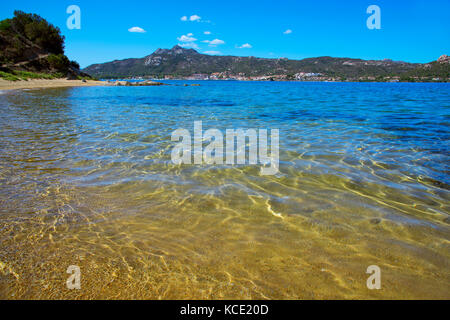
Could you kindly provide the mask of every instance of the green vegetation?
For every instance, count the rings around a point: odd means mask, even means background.
[[[450,64],[448,63],[435,61],[431,63],[423,65],[408,73],[405,76],[410,79],[415,79],[419,78],[422,79],[426,79],[429,81],[433,81],[433,79],[450,79]]]
[[[21,11],[15,11],[13,19],[7,19],[0,22],[0,30],[3,34],[13,36],[19,40],[26,42],[30,41],[33,45],[42,49],[49,53],[58,54],[64,54],[64,38],[61,34],[60,29],[50,24],[43,18],[35,14],[28,14]]]
[[[38,73],[26,71],[22,71],[17,70],[13,71],[7,72],[0,71],[0,78],[11,81],[27,80],[32,79],[54,79],[63,78],[64,76],[63,74],[59,73],[54,73],[50,74],[44,73]],[[82,77],[79,78],[82,79]]]
[[[80,68],[80,66],[78,62],[74,61],[70,61],[70,66],[74,68],[75,69],[79,70]]]
[[[70,62],[68,58],[64,55],[62,54],[54,55],[56,54],[52,54],[47,57],[47,61],[48,61],[51,68],[56,70],[61,71],[67,70],[70,64]]]
[[[0,21],[0,31],[6,32],[11,29],[11,19],[7,19]]]
[[[4,79],[5,80],[12,81],[16,81],[21,80],[20,78],[10,73],[5,72],[1,71],[0,72],[0,78]]]
[[[70,61],[64,54],[64,36],[62,36],[59,28],[54,26],[41,17],[35,14],[25,13],[21,11],[15,11],[13,18],[0,21],[0,77],[7,80],[16,81],[22,79],[53,79],[57,78],[82,79],[92,79],[89,75],[81,72],[79,64],[75,61]]]

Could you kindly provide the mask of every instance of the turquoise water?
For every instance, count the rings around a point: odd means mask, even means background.
[[[172,81],[170,86],[152,87],[86,87],[4,92],[0,97],[0,297],[7,298],[247,298],[449,298],[450,182],[450,85],[409,83],[313,83],[212,81],[190,82]],[[174,165],[170,159],[172,132],[180,127],[193,131],[193,122],[202,120],[204,129],[280,129],[280,172],[273,176],[261,176],[258,165]],[[75,292],[65,289],[66,267],[78,264],[83,272],[82,290]],[[372,264],[379,265],[383,273],[383,290],[367,290],[365,269]],[[199,82],[201,86],[182,86]]]

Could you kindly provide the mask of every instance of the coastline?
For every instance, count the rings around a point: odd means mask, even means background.
[[[0,90],[4,91],[5,90],[28,89],[48,88],[69,87],[107,86],[108,84],[102,81],[88,80],[85,83],[81,80],[54,79],[49,80],[45,79],[36,79],[16,81],[11,81],[0,79]]]
[[[87,80],[85,83],[81,80],[53,79],[35,79],[15,81],[0,79],[0,92],[25,89],[42,89],[51,88],[74,87],[110,86],[126,86],[120,80],[115,83],[112,83],[105,81]],[[320,82],[343,83],[361,83],[361,81],[297,81],[293,80],[289,81],[283,81],[277,80],[273,81],[265,80],[238,80],[234,79],[232,80],[194,80],[197,81],[233,81],[256,82]],[[384,82],[368,81],[372,83],[400,83],[398,82]],[[175,79],[181,81],[194,81],[190,79]],[[161,84],[156,82],[153,84],[147,84],[147,86],[153,86]],[[402,82],[405,83],[429,83],[427,82]],[[433,82],[436,83],[446,83],[444,82]],[[133,86],[139,86],[138,84]]]

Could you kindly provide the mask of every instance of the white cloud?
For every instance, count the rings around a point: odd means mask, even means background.
[[[209,20],[202,20],[202,18],[198,15],[195,14],[188,17],[189,16],[183,16],[179,19],[182,21],[200,22],[203,23],[211,23],[211,21]]]
[[[224,44],[226,43],[222,40],[218,39],[213,39],[215,40],[205,40],[201,42],[207,43],[211,46],[215,46],[223,44]]]
[[[178,44],[180,47],[187,48],[199,49],[198,45],[197,44],[193,42],[189,42],[189,43]]]
[[[238,47],[239,48],[241,49],[246,48],[252,48],[252,45],[248,44],[250,43],[246,43]]]
[[[282,33],[284,34],[291,34],[293,31],[291,29],[287,29],[287,30]]]
[[[182,35],[182,36],[177,38],[179,41],[184,42],[192,42],[198,40],[195,38],[191,36],[194,34],[190,33],[186,35]]]
[[[222,53],[219,51],[206,51],[203,53],[211,55],[218,55]]]
[[[205,31],[204,33],[205,35],[209,35],[212,33],[209,31]]]
[[[225,43],[223,40],[215,39],[211,41],[210,44],[211,45],[220,45]]]
[[[130,32],[135,33],[143,33],[147,32],[143,29],[139,27],[133,27],[127,30]]]

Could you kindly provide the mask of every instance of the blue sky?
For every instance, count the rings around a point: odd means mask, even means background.
[[[443,54],[450,54],[450,1],[446,0],[348,0],[344,1],[330,0],[238,0],[219,1],[215,0],[166,1],[156,0],[129,1],[63,0],[21,0],[9,1],[3,0],[0,4],[0,19],[11,17],[15,9],[38,14],[60,28],[66,39],[66,53],[70,59],[77,60],[83,68],[90,64],[111,61],[117,59],[144,57],[158,48],[170,48],[177,44],[193,46],[199,51],[227,55],[255,56],[272,58],[285,57],[293,59],[322,56],[347,57],[367,59],[389,59],[413,62],[428,62],[436,59]],[[70,5],[78,5],[81,10],[81,30],[69,30],[66,26],[67,15],[66,8]],[[381,30],[369,30],[365,24],[369,16],[366,12],[367,7],[374,4],[381,8]],[[133,27],[145,29],[144,33],[128,31]],[[185,15],[187,21],[181,20]]]

